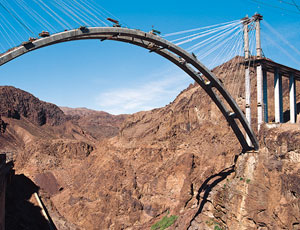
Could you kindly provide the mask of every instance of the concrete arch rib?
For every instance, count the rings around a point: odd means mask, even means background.
[[[0,55],[0,66],[24,54],[40,48],[64,42],[76,40],[89,39],[113,40],[130,43],[147,49],[160,55],[172,62],[184,71],[196,81],[205,91],[214,102],[220,110],[225,118],[228,122],[239,141],[244,151],[246,151],[259,148],[258,142],[242,111],[232,97],[226,90],[216,76],[209,70],[195,57],[181,48],[166,40],[158,36],[138,30],[124,28],[110,27],[92,27],[81,30],[77,29],[63,32],[52,35],[48,37],[39,39],[30,43],[17,47],[5,53]],[[246,140],[246,135],[248,135],[252,144],[249,145]],[[228,109],[221,99],[226,101],[229,106]],[[239,120],[242,130],[239,127],[236,120]],[[222,97],[222,99],[215,93],[218,92]]]

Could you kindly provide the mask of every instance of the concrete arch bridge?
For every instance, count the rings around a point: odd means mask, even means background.
[[[207,68],[193,55],[183,49],[164,39],[154,34],[132,29],[116,27],[81,27],[77,29],[61,32],[38,39],[23,43],[22,45],[14,48],[0,55],[0,66],[22,55],[34,50],[59,43],[77,40],[90,39],[99,39],[103,41],[107,39],[124,42],[139,46],[145,48],[162,56],[176,65],[184,71],[200,85],[217,106],[231,127],[241,145],[244,152],[253,149],[257,150],[259,147],[257,139],[243,113],[235,101],[215,75]],[[248,135],[250,142],[246,141]]]

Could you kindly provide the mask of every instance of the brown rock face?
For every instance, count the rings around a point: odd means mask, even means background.
[[[101,111],[97,111],[84,108],[78,108],[74,109],[66,107],[60,107],[61,110],[73,121],[77,124],[92,136],[99,140],[105,138],[110,138],[115,136],[119,134],[120,127],[128,115],[112,115],[108,113]]]
[[[299,137],[300,131],[298,125],[283,124],[273,129],[271,125],[265,125],[260,133],[261,148],[259,152],[248,153],[240,156],[235,166],[235,173],[222,183],[216,189],[208,199],[212,202],[207,205],[206,209],[193,220],[190,229],[209,229],[208,222],[214,219],[211,223],[217,224],[225,229],[299,229],[300,217],[300,205],[299,198],[300,194],[299,185],[299,169],[300,155]]]
[[[52,196],[59,192],[59,191],[61,188],[58,183],[54,175],[50,172],[45,172],[47,173],[37,174],[35,177],[35,183],[42,189],[47,193]]]
[[[41,186],[43,200],[58,229],[109,229],[113,230],[126,229],[148,229],[168,214],[179,217],[168,229],[234,229],[299,229],[299,158],[300,146],[297,145],[300,134],[298,126],[283,125],[278,128],[264,127],[260,133],[261,148],[259,152],[240,154],[241,148],[236,138],[222,115],[200,87],[196,85],[190,85],[187,89],[181,92],[174,101],[165,107],[127,116],[122,124],[118,123],[114,124],[109,115],[96,113],[82,109],[75,112],[65,111],[72,119],[65,124],[55,127],[42,126],[38,128],[29,123],[24,124],[12,119],[7,119],[8,130],[1,138],[8,134],[23,133],[17,137],[22,140],[24,151],[16,159],[17,173],[23,173]],[[238,57],[214,70],[242,107],[244,100],[243,88],[244,76],[240,63],[241,59]],[[99,134],[97,141],[80,126],[93,127],[94,138],[98,133],[96,126],[101,128],[103,118],[110,126],[119,128],[119,134],[107,139]],[[84,119],[93,117],[99,115],[96,124]],[[43,184],[47,180],[51,181],[50,189]],[[255,93],[255,81],[251,81]],[[230,69],[230,76],[224,73]],[[35,175],[41,175],[37,181]],[[72,122],[77,119],[76,124]]]
[[[0,134],[3,134],[4,133],[6,129],[6,125],[7,125],[2,119],[0,115]]]
[[[55,105],[50,103],[43,102],[38,99],[32,95],[22,90],[13,87],[3,86],[0,89],[0,115],[10,118],[19,119],[23,116],[35,124],[42,126],[46,124],[53,125],[58,125],[63,123],[66,121],[66,117],[62,111]]]
[[[56,207],[51,210],[52,215],[59,217],[53,222],[60,222],[63,216],[65,222],[74,224],[81,229],[101,229],[146,229],[163,217],[169,211],[173,214],[179,216],[178,223],[178,228],[183,229],[188,226],[198,201],[196,197],[198,190],[207,178],[231,166],[233,162],[234,154],[240,150],[236,140],[226,122],[220,119],[220,113],[197,85],[191,85],[188,89],[183,91],[173,102],[163,108],[131,115],[124,122],[120,129],[120,134],[108,140],[104,140],[97,144],[95,150],[84,159],[71,159],[62,154],[56,154],[43,150],[43,147],[32,151],[29,159],[23,158],[22,162],[27,162],[20,170],[28,175],[34,175],[39,172],[51,171],[59,183],[64,189],[48,200],[48,207]]]

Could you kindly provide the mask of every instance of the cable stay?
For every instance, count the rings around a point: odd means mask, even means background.
[[[37,0],[30,1],[22,0],[10,0],[10,5],[4,0],[0,4],[1,8],[18,22],[18,25],[12,23],[6,18],[0,15],[0,45],[1,52],[3,52],[28,40],[32,41],[39,36],[45,36],[62,31],[71,29],[92,26],[114,26],[121,27],[120,22],[126,25],[124,22],[93,0],[75,0],[71,2],[64,0],[55,0],[51,1]],[[242,20],[235,20],[216,24],[162,35],[163,38],[171,38],[171,42],[182,47],[188,51],[194,53],[194,56],[211,68],[213,68],[220,64],[229,60],[235,56],[242,55],[242,45],[243,41]],[[159,31],[153,30],[151,33],[159,35]],[[27,32],[21,32],[21,28]]]
[[[214,25],[202,27],[197,28],[188,30],[181,31],[167,34],[166,34],[161,37],[167,37],[171,36],[178,35],[182,34],[196,31],[210,28],[215,27],[217,27],[223,25],[234,23],[240,23],[240,20],[236,20],[228,22],[227,22]]]
[[[31,33],[34,34],[34,32],[27,26],[17,17],[9,10],[0,2],[0,6],[7,12],[21,25],[27,30]]]

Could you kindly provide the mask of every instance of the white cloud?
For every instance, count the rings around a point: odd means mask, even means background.
[[[148,110],[166,105],[174,99],[178,95],[180,91],[187,87],[192,81],[190,77],[180,70],[172,69],[173,70],[166,71],[162,73],[155,73],[150,76],[152,77],[145,77],[145,79],[153,79],[153,80],[128,88],[117,88],[101,93],[96,99],[99,110],[102,110],[113,114],[132,113],[144,110]]]

